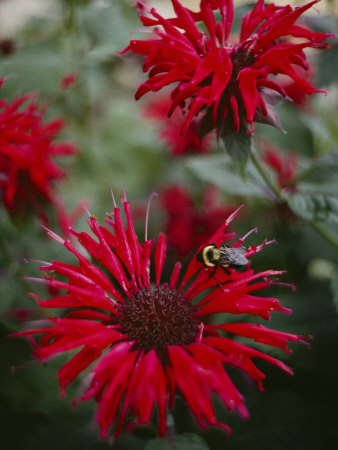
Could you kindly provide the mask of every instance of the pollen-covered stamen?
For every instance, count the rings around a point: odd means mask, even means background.
[[[163,284],[158,287],[151,290],[144,289],[132,294],[131,298],[126,299],[125,303],[121,307],[121,311],[122,315],[119,322],[121,332],[127,335],[129,339],[135,341],[135,348],[146,351],[155,350],[159,357],[165,357],[166,353],[166,347],[169,345],[187,345],[194,342],[199,330],[199,321],[193,318],[194,309],[190,303],[186,302],[176,290],[171,290],[167,284]]]

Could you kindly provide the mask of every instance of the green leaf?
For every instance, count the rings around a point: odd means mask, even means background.
[[[307,15],[303,17],[303,19],[304,23],[310,27],[313,31],[323,32],[326,33],[335,34],[338,32],[337,23],[335,17],[331,15]]]
[[[19,49],[9,58],[1,62],[0,68],[1,74],[9,77],[9,81],[4,84],[4,96],[8,88],[13,91],[25,93],[31,91],[38,91],[43,95],[52,97],[55,93],[63,76],[72,71],[78,71],[79,66],[66,52],[62,50],[60,39],[53,37],[42,42],[32,43],[25,46]]]
[[[338,179],[337,175],[338,171],[338,149],[320,156],[305,170],[299,175],[297,185],[299,190],[303,193],[310,193],[315,192],[319,194],[336,196],[338,192]]]
[[[336,83],[338,70],[338,46],[336,42],[331,48],[321,53],[318,59],[318,66],[317,64],[318,69],[316,86],[320,88],[321,87],[326,86],[332,83]]]
[[[178,435],[173,437],[174,448],[177,450],[207,450],[209,448],[202,438],[195,434],[191,433],[186,433]],[[163,438],[158,438],[148,441],[145,447],[145,450],[171,450],[171,447],[167,439]]]
[[[232,121],[227,120],[223,131],[221,137],[224,143],[226,151],[227,151],[231,158],[235,169],[241,176],[243,179],[245,178],[246,168],[248,162],[250,150],[251,142],[251,137],[245,130],[243,126],[238,133],[234,132],[233,128],[227,124]]]
[[[129,31],[135,27],[137,22],[132,21],[124,12],[125,7],[119,2],[113,2],[107,6],[97,6],[93,5],[82,10],[79,15],[81,27],[85,34],[88,41],[88,56],[91,61],[100,61],[109,59],[113,56],[117,56],[117,52],[121,50],[127,46],[130,39]],[[135,13],[135,19],[137,17]]]
[[[306,220],[313,221],[321,221],[338,223],[338,196],[312,193],[297,193],[287,197],[288,204],[295,214]]]
[[[268,198],[266,188],[262,186],[260,176],[250,161],[247,167],[246,179],[243,180],[234,172],[232,163],[230,159],[227,155],[215,155],[217,156],[199,157],[192,157],[186,160],[187,168],[193,172],[195,176],[204,181],[218,186],[225,194],[234,195],[254,196]]]

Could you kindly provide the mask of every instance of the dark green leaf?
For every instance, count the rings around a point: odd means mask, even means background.
[[[312,193],[297,193],[289,196],[287,199],[289,205],[295,214],[309,221],[325,221],[338,223],[338,198],[337,196]]]
[[[338,149],[317,158],[308,169],[303,172],[298,178],[299,182],[311,185],[326,184],[330,184],[337,181],[338,165]],[[332,190],[332,193],[336,193],[336,190]]]
[[[338,70],[338,47],[337,43],[333,43],[331,48],[321,53],[318,59],[318,63],[317,68],[318,66],[317,79],[316,86],[320,87],[330,85],[328,84],[336,83],[337,76]]]
[[[242,178],[245,178],[245,173],[247,164],[249,157],[251,141],[251,137],[242,126],[240,130],[237,134],[236,132],[226,124],[220,138],[224,141],[225,148],[232,160],[235,170],[240,174]]]
[[[208,450],[208,447],[202,438],[195,434],[191,433],[187,433],[183,434],[177,435],[173,437],[174,448],[177,450]],[[145,446],[145,450],[171,450],[171,447],[167,439],[156,438],[149,441]]]
[[[234,172],[232,163],[229,157],[225,155],[216,155],[218,156],[202,157],[193,157],[188,159],[186,163],[187,167],[200,179],[207,182],[212,183],[219,187],[225,194],[242,195],[262,197],[267,197],[267,193],[261,183],[259,174],[250,162],[248,165],[246,179],[243,180]]]

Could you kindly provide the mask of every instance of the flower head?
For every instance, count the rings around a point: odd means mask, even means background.
[[[155,404],[158,411],[160,435],[165,433],[167,409],[173,405],[176,393],[182,394],[200,427],[218,426],[229,432],[229,426],[216,418],[211,397],[212,393],[218,395],[228,410],[238,410],[243,417],[249,416],[243,398],[228,374],[227,367],[235,367],[243,371],[256,381],[260,390],[264,376],[253,361],[261,358],[291,374],[290,368],[275,358],[231,338],[236,335],[288,351],[287,341],[300,341],[306,337],[271,330],[261,325],[246,323],[222,323],[210,325],[205,320],[212,313],[247,314],[256,315],[267,319],[272,311],[289,312],[274,298],[255,296],[254,292],[270,285],[281,272],[272,270],[256,273],[248,266],[243,274],[231,268],[226,272],[217,267],[214,274],[210,274],[204,265],[194,256],[185,273],[180,275],[181,264],[176,262],[168,281],[161,280],[166,254],[166,243],[163,233],[154,241],[146,238],[142,243],[137,239],[130,213],[130,205],[123,194],[122,199],[126,220],[124,225],[119,207],[115,204],[113,213],[108,215],[105,225],[99,225],[95,217],[91,216],[88,222],[95,239],[86,232],[71,232],[95,262],[91,261],[68,241],[48,230],[49,235],[61,243],[78,261],[73,265],[56,260],[39,268],[44,272],[56,274],[42,281],[51,286],[64,289],[66,294],[44,300],[33,294],[42,308],[65,308],[72,310],[63,318],[50,318],[36,329],[15,333],[28,336],[34,344],[34,354],[43,361],[57,354],[77,349],[77,353],[59,370],[59,380],[62,392],[79,374],[92,365],[83,385],[81,400],[95,398],[98,403],[97,421],[100,425],[102,436],[106,435],[110,426],[114,424],[116,436],[120,433],[127,416],[133,417],[127,428],[150,422]],[[217,246],[234,235],[226,232],[235,215],[235,211],[212,236],[212,241]],[[245,249],[245,256],[249,258],[263,248],[265,244]],[[39,344],[31,337],[35,335],[42,335]],[[234,246],[241,246],[244,238],[237,240]],[[151,272],[154,276],[154,284],[150,278]]]
[[[150,91],[157,92],[164,87],[177,83],[171,93],[171,105],[168,113],[170,117],[178,106],[186,112],[182,133],[187,130],[191,122],[197,114],[202,114],[203,129],[210,131],[212,128],[223,129],[225,119],[237,133],[242,125],[248,132],[253,131],[255,120],[279,126],[272,107],[276,103],[276,99],[271,100],[271,91],[278,97],[286,96],[284,89],[273,79],[277,74],[284,74],[296,83],[299,90],[308,95],[318,92],[312,84],[301,77],[294,68],[300,66],[307,70],[308,64],[303,49],[327,47],[321,42],[331,35],[314,32],[296,23],[300,16],[319,0],[313,1],[301,7],[277,6],[273,3],[264,7],[264,0],[259,0],[254,8],[243,17],[239,40],[235,43],[230,36],[234,13],[233,0],[201,0],[199,12],[193,12],[181,4],[179,0],[171,0],[176,17],[169,19],[163,17],[153,8],[149,9],[142,1],[138,2],[141,20],[144,26],[155,26],[156,38],[145,40],[132,40],[124,52],[129,51],[146,56],[143,68],[144,72],[149,71],[149,79],[140,85],[136,94],[136,100]],[[214,17],[214,9],[219,13],[219,20]],[[196,25],[203,22],[203,31]]]
[[[35,95],[32,93],[11,102],[4,100],[0,100],[0,188],[5,206],[12,215],[25,215],[32,211],[45,218],[45,207],[47,203],[57,205],[56,197],[53,190],[55,181],[65,177],[65,172],[54,162],[53,157],[60,155],[69,155],[74,153],[76,149],[74,145],[67,143],[55,143],[54,140],[58,134],[64,127],[64,123],[61,119],[57,119],[43,123],[44,112],[32,99]]]
[[[197,117],[191,120],[184,135],[179,134],[184,121],[184,117],[181,110],[175,110],[170,119],[167,117],[167,113],[170,107],[170,98],[162,96],[161,98],[153,100],[146,105],[145,112],[147,116],[156,120],[159,124],[161,137],[167,145],[173,156],[180,156],[189,153],[208,153],[211,149],[211,136],[209,135],[203,137],[199,136],[199,121]]]
[[[234,210],[233,206],[221,204],[217,189],[212,186],[205,190],[202,201],[201,208],[197,209],[192,196],[190,192],[182,187],[178,186],[171,186],[163,190],[161,196],[161,201],[168,217],[165,228],[169,247],[173,247],[180,258],[185,257],[190,254],[209,239],[215,229],[224,222],[224,217],[226,217]]]

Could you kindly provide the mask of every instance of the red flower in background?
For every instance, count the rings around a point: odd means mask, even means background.
[[[187,113],[181,130],[185,133],[196,114],[204,112],[203,129],[216,127],[220,133],[226,118],[237,133],[242,125],[253,132],[255,120],[280,126],[272,107],[277,101],[271,98],[271,92],[279,96],[286,96],[285,90],[274,80],[275,75],[284,74],[296,83],[299,90],[308,95],[318,92],[312,84],[300,77],[295,68],[300,66],[306,70],[308,66],[304,52],[304,48],[326,48],[323,42],[330,34],[314,32],[296,23],[300,16],[319,0],[316,0],[304,6],[293,8],[289,5],[280,7],[272,3],[264,7],[264,0],[259,0],[254,8],[243,17],[239,40],[236,44],[229,39],[233,19],[234,9],[232,0],[201,0],[199,12],[193,12],[185,7],[177,0],[171,0],[177,17],[165,20],[154,8],[148,8],[142,1],[138,2],[141,20],[144,26],[155,26],[156,39],[132,40],[123,53],[129,51],[146,56],[143,68],[145,72],[149,71],[149,80],[140,85],[136,94],[136,100],[151,90],[156,92],[167,86],[178,83],[171,93],[171,105],[167,115],[171,116],[178,106]],[[197,27],[196,22],[203,22],[204,31]],[[214,10],[220,13],[220,20],[215,19]]]
[[[163,206],[167,213],[168,217],[165,228],[169,246],[175,249],[178,257],[184,257],[190,254],[210,238],[215,228],[221,225],[224,220],[233,210],[233,206],[221,204],[218,190],[211,186],[205,191],[200,208],[196,208],[192,195],[186,189],[176,186],[172,186],[163,190],[161,196],[161,201]]]
[[[52,142],[64,127],[64,123],[61,119],[57,119],[43,123],[44,112],[32,99],[35,95],[32,93],[11,102],[0,100],[0,188],[5,206],[12,215],[24,215],[34,212],[46,220],[45,207],[47,203],[57,206],[58,202],[53,191],[55,181],[65,178],[65,172],[54,162],[53,157],[60,155],[72,155],[76,149],[74,145],[67,143],[58,143]]]
[[[66,89],[73,87],[77,82],[78,80],[78,74],[74,72],[71,72],[69,73],[63,77],[60,83],[61,88]]]
[[[78,260],[74,265],[56,261],[39,268],[63,277],[63,281],[51,278],[40,281],[65,290],[65,294],[44,301],[34,294],[41,307],[71,309],[64,318],[51,318],[39,324],[39,328],[15,334],[29,336],[34,345],[34,354],[42,361],[64,352],[78,350],[59,371],[59,380],[62,392],[82,372],[93,364],[84,382],[81,400],[95,398],[98,403],[97,420],[100,425],[102,437],[106,435],[110,426],[114,424],[116,436],[120,433],[128,415],[135,419],[127,424],[127,429],[150,422],[155,404],[158,411],[160,435],[165,433],[167,408],[172,407],[177,392],[182,394],[200,427],[218,426],[229,432],[229,426],[216,418],[212,401],[213,392],[219,397],[229,411],[236,409],[244,417],[248,416],[243,397],[229,377],[226,367],[235,367],[245,372],[256,381],[260,390],[265,376],[255,365],[253,359],[262,359],[277,366],[288,373],[293,373],[288,366],[271,356],[223,335],[224,330],[229,336],[236,335],[288,351],[287,341],[301,341],[307,337],[272,330],[258,324],[236,323],[204,324],[206,317],[213,313],[244,314],[256,315],[268,319],[271,311],[289,312],[274,298],[255,296],[253,292],[269,286],[281,272],[272,270],[256,273],[248,266],[242,274],[229,268],[231,276],[218,267],[213,277],[194,255],[185,273],[180,275],[181,263],[176,263],[168,281],[161,281],[166,254],[165,236],[161,233],[156,242],[145,237],[145,242],[139,243],[130,214],[130,204],[122,196],[127,226],[123,224],[120,210],[115,204],[113,213],[108,215],[105,226],[99,225],[95,217],[90,216],[89,225],[96,239],[85,232],[71,231],[78,242],[92,258],[92,262],[68,241],[49,231],[49,235],[60,242]],[[224,240],[235,236],[226,232],[236,213],[233,213],[212,236],[212,242],[219,246]],[[248,258],[263,248],[265,244],[252,248],[244,254]],[[31,336],[42,334],[39,345]],[[155,282],[151,285],[150,274],[154,270]],[[239,239],[235,246],[241,245],[244,239]]]
[[[199,126],[199,122],[198,118],[192,119],[189,124],[185,133],[181,136],[180,131],[184,121],[184,116],[181,110],[175,110],[169,120],[167,113],[170,107],[170,102],[169,98],[163,96],[162,98],[156,99],[148,103],[145,108],[145,114],[149,117],[155,119],[159,124],[161,132],[160,133],[163,140],[170,150],[173,156],[178,156],[190,153],[208,153],[211,149],[211,135],[200,137],[198,133]]]
[[[267,146],[264,151],[263,160],[276,174],[277,181],[278,185],[281,189],[285,189],[293,192],[296,188],[296,177],[298,173],[298,159],[296,155],[291,152],[289,152],[283,155],[276,149],[271,146]]]

